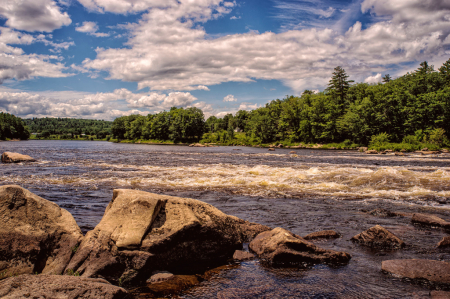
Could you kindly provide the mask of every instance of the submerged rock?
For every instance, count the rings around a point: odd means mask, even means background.
[[[85,278],[63,275],[31,275],[21,275],[17,277],[13,277],[0,281],[0,297],[4,299],[29,298],[47,298],[51,299],[64,298],[91,299],[91,298],[114,299],[119,299],[127,297],[127,291],[122,288],[112,285],[102,279]]]
[[[269,148],[268,151],[275,151],[275,148]]]
[[[351,238],[351,240],[366,246],[377,248],[381,248],[398,249],[404,247],[405,243],[400,239],[386,229],[379,225],[377,225]]]
[[[448,229],[450,229],[450,222],[448,222],[436,216],[427,214],[415,213],[412,217],[411,221],[418,224],[431,226],[438,227],[442,227]]]
[[[366,213],[369,214],[373,216],[382,217],[392,217],[399,216],[399,214],[394,212],[391,212],[385,209],[379,208],[377,209],[372,210]]]
[[[258,255],[258,257],[271,264],[277,265],[299,263],[309,264],[328,263],[345,263],[349,261],[351,257],[348,253],[322,249],[298,236],[282,228],[276,228],[272,230],[264,232],[258,235],[249,245],[250,249]]]
[[[208,204],[197,200],[153,194],[147,192],[132,190],[114,190],[114,196],[106,210],[103,218],[93,231],[88,232],[80,247],[71,261],[68,268],[78,272],[84,277],[103,277],[110,281],[118,283],[119,279],[123,285],[138,283],[147,280],[152,272],[165,270],[172,272],[179,270],[191,271],[197,268],[205,267],[211,263],[219,263],[231,258],[236,250],[242,247],[242,243],[251,239],[260,232],[268,230],[266,226],[250,223],[233,216],[226,215],[219,210]]]
[[[403,260],[388,260],[382,262],[382,270],[405,278],[413,279],[424,280],[435,283],[444,284],[450,284],[450,264],[445,262],[438,261],[432,260],[410,259],[405,259]]]
[[[234,254],[233,255],[233,259],[238,261],[242,261],[254,259],[256,257],[252,253],[240,250],[236,250]]]
[[[437,247],[440,248],[445,248],[450,247],[450,237],[446,236],[448,237],[443,237],[443,239],[438,243]]]
[[[57,205],[34,194],[18,186],[12,185],[0,187],[0,272],[6,272],[6,275],[13,275],[29,273],[62,274],[83,236],[75,220],[71,214]]]
[[[321,231],[312,233],[307,235],[308,236],[302,237],[306,240],[325,239],[339,238],[341,235],[338,233],[332,230],[328,230],[324,231]]]
[[[29,162],[35,162],[36,160],[31,157],[30,156],[17,153],[9,152],[4,152],[1,157],[2,162],[5,163],[10,163]]]
[[[155,296],[162,296],[171,295],[175,294],[199,284],[200,282],[199,278],[195,275],[172,275],[172,276],[162,280],[148,283],[147,286],[148,289],[146,291],[151,293]]]
[[[378,151],[374,150],[368,150],[364,152],[367,154],[378,154]]]

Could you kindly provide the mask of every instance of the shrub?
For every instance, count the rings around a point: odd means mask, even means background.
[[[375,146],[384,144],[389,143],[390,139],[390,135],[386,133],[381,133],[377,135],[373,135],[369,144],[371,146]]]

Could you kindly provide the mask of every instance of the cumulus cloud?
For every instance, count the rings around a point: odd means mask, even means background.
[[[233,96],[235,95],[226,95],[228,96],[224,97],[223,101],[226,102],[235,102],[238,100]]]
[[[366,83],[373,84],[380,83],[382,81],[382,77],[381,73],[380,73],[376,74],[377,75],[367,77],[364,81]]]
[[[220,0],[186,1],[164,9],[155,7],[143,16],[139,22],[129,27],[130,35],[126,48],[98,49],[96,59],[86,59],[83,64],[86,68],[98,71],[107,71],[110,79],[137,82],[140,89],[148,87],[152,90],[180,90],[189,91],[226,82],[251,82],[256,79],[279,80],[297,92],[301,92],[306,88],[322,89],[328,81],[335,66],[340,65],[354,78],[364,79],[374,71],[379,72],[385,71],[385,65],[397,65],[424,60],[433,60],[445,56],[445,39],[450,40],[450,17],[446,5],[426,6],[427,11],[434,12],[438,17],[429,16],[426,20],[419,17],[412,22],[405,22],[410,17],[399,17],[404,9],[416,9],[414,5],[407,5],[410,1],[397,0],[380,2],[391,3],[390,10],[380,8],[377,1],[367,0],[362,3],[361,10],[385,16],[386,18],[364,29],[358,21],[343,34],[327,28],[323,29],[313,28],[276,33],[270,32],[237,34],[211,39],[202,27],[196,26],[196,21],[213,19],[217,13],[214,8],[223,7],[225,13],[230,10]]]
[[[249,103],[241,103],[238,109],[239,110],[248,110],[246,111],[257,109],[261,107],[261,105]]]
[[[86,21],[80,26],[75,28],[76,31],[85,33],[98,37],[108,37],[109,35],[108,33],[104,33],[96,32],[100,29],[99,28],[96,22],[92,22]]]
[[[31,31],[29,32],[42,31],[49,32],[67,25],[71,24],[71,20],[67,12],[62,12],[60,8],[54,0],[3,0],[0,6],[0,16],[7,19],[5,24],[9,27],[20,30]]]
[[[201,102],[193,104],[197,99],[189,93],[183,93],[179,92],[166,94],[153,93],[134,93],[124,88],[115,90],[113,92],[92,94],[68,91],[63,93],[59,92],[26,92],[2,88],[0,91],[0,110],[22,117],[61,117],[109,119],[113,119],[119,116],[134,114],[139,113],[145,115],[152,112],[170,109],[172,107],[188,107],[192,106],[201,108],[208,112],[213,111],[211,105]]]
[[[18,44],[27,45],[36,42],[42,42],[53,47],[57,51],[62,48],[67,48],[74,43],[54,43],[46,39],[44,35],[40,35],[36,37],[28,34],[18,32],[9,28],[0,27],[0,84],[7,79],[13,79],[22,80],[37,77],[66,77],[72,74],[63,72],[66,68],[60,61],[62,57],[51,55],[25,54],[21,48],[12,47],[8,44]]]

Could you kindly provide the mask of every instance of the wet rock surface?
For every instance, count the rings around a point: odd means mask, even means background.
[[[402,248],[406,245],[402,240],[386,229],[379,225],[377,225],[359,234],[354,236],[351,240],[362,245],[368,246],[373,248],[377,248],[398,249]]]
[[[17,153],[9,152],[4,152],[1,157],[2,162],[5,163],[11,163],[30,162],[35,162],[36,160],[31,157],[30,156]]]
[[[437,216],[428,214],[416,213],[412,216],[412,217],[411,221],[414,223],[426,226],[441,227],[446,229],[450,229],[450,223],[443,219]]]
[[[402,260],[388,260],[382,262],[382,270],[399,276],[405,278],[428,281],[433,283],[444,284],[450,284],[450,264],[445,262],[432,260],[408,259]]]
[[[326,239],[333,239],[341,237],[342,236],[338,233],[332,230],[327,230],[325,231],[321,231],[312,233],[307,235],[303,237],[305,240],[309,240]]]
[[[329,250],[325,250],[282,228],[275,228],[275,229],[261,233],[249,244],[249,248],[256,253],[258,257],[269,264],[278,265],[301,264],[311,264],[328,263],[332,264],[345,263],[349,261],[351,257],[348,253]]]
[[[450,292],[442,291],[432,291],[430,294],[431,298],[434,299],[450,299]]]
[[[450,236],[446,236],[448,237],[443,237],[439,243],[438,243],[437,247],[440,248],[446,248],[450,247]]]
[[[159,298],[163,296],[169,296],[171,297],[185,290],[193,287],[199,284],[202,280],[199,276],[195,275],[172,275],[162,279],[148,282],[146,287],[141,287],[133,291],[134,298]]]
[[[236,250],[234,254],[233,255],[233,259],[239,261],[243,261],[250,260],[255,258],[255,255],[249,252],[240,250]]]
[[[147,279],[153,271],[160,270],[189,272],[216,263],[222,263],[233,256],[234,251],[241,247],[243,243],[257,233],[269,229],[264,226],[247,222],[236,217],[227,215],[210,205],[198,200],[160,195],[134,190],[123,189],[114,191],[113,199],[106,209],[105,214],[101,221],[93,231],[88,232],[68,267],[78,272],[84,277],[102,277],[116,284],[120,281],[123,285],[136,284]]]
[[[125,289],[112,285],[102,279],[85,278],[63,275],[29,275],[21,275],[17,277],[13,277],[0,281],[0,298],[5,299],[30,298],[37,299],[57,299],[68,298],[87,299],[97,298],[108,299],[122,299],[126,298],[128,293]]]
[[[83,237],[80,229],[71,214],[57,205],[34,194],[18,186],[12,185],[0,186],[0,272],[4,273],[4,276],[28,273],[62,274],[77,246]]]

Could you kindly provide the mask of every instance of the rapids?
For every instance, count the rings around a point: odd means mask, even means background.
[[[320,247],[349,252],[353,257],[348,265],[336,268],[317,266],[310,269],[284,268],[269,268],[254,261],[233,265],[193,288],[179,295],[179,298],[234,298],[228,294],[239,294],[240,290],[252,290],[253,298],[407,298],[426,296],[433,287],[400,280],[381,272],[381,260],[401,258],[424,258],[449,261],[450,252],[436,249],[435,245],[446,233],[442,230],[412,226],[408,217],[384,218],[369,215],[364,211],[379,208],[408,213],[419,212],[432,213],[450,221],[450,154],[427,156],[413,154],[403,157],[391,155],[367,155],[353,151],[295,150],[296,154],[290,154],[291,149],[278,149],[270,154],[266,149],[239,147],[193,148],[181,146],[161,146],[80,141],[28,141],[24,142],[0,142],[1,151],[11,151],[29,155],[39,161],[31,164],[1,164],[0,179],[2,185],[17,184],[57,204],[71,212],[84,232],[93,228],[100,220],[107,205],[112,197],[112,190],[118,188],[133,188],[151,192],[194,198],[210,203],[228,214],[274,227],[280,226],[300,235],[332,228],[344,236],[338,240],[316,242]],[[348,241],[352,236],[379,223],[404,240],[408,245],[405,249],[391,252],[370,250]]]

